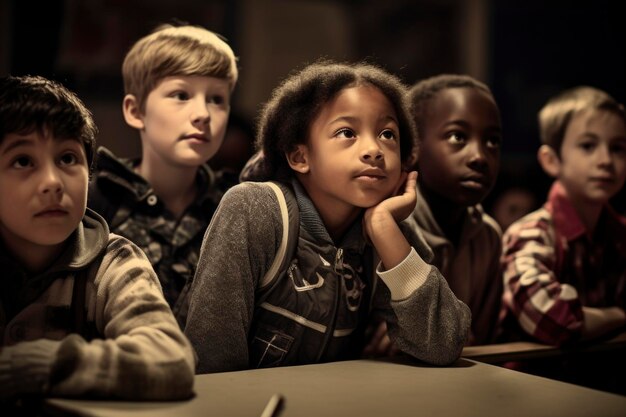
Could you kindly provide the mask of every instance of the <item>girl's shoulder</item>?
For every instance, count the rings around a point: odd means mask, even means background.
[[[250,181],[240,183],[230,188],[225,194],[222,200],[222,204],[239,204],[246,203],[251,204],[255,207],[267,209],[268,208],[274,208],[278,209],[278,200],[275,192],[272,187],[270,182],[254,182]]]
[[[265,223],[265,228],[280,229],[284,219],[284,202],[281,196],[281,188],[276,183],[270,182],[243,182],[233,187],[228,190],[222,199],[218,208],[219,216],[235,217],[239,218],[242,216],[247,217],[252,221],[256,223]]]

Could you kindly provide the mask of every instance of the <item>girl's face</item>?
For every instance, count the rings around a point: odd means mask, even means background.
[[[367,208],[375,205],[391,195],[399,180],[401,172],[399,125],[397,116],[391,101],[377,88],[367,84],[344,89],[323,106],[319,114],[313,120],[309,129],[309,137],[306,145],[299,145],[296,151],[289,154],[291,164],[325,222],[340,222],[358,214],[362,208]]]
[[[422,127],[423,132],[418,163],[420,176],[419,180],[421,185],[456,206],[471,206],[480,203],[487,195],[494,185],[499,168],[501,135],[501,126],[498,108],[492,98],[483,91],[473,88],[451,88],[440,91],[430,102],[426,121]]]

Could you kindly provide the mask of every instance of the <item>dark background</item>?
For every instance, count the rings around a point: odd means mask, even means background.
[[[161,23],[178,20],[205,27],[225,35],[239,59],[240,80],[233,98],[233,113],[253,124],[259,108],[279,81],[291,71],[322,56],[344,60],[366,60],[380,64],[409,83],[443,72],[467,73],[491,85],[502,112],[504,135],[501,183],[515,181],[530,184],[544,197],[548,180],[536,164],[535,153],[539,145],[536,114],[548,98],[566,88],[584,84],[604,89],[621,102],[626,102],[626,45],[623,39],[623,13],[618,12],[619,2],[604,0],[589,1],[487,0],[352,0],[336,1],[314,0],[176,0],[50,0],[43,2],[0,0],[0,74],[39,74],[60,81],[79,94],[92,110],[101,132],[99,141],[119,154],[136,155],[139,148],[136,134],[124,125],[120,111],[123,92],[120,70],[124,55],[132,43]]]

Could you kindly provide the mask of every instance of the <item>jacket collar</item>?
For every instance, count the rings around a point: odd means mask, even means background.
[[[105,182],[118,188],[122,192],[130,196],[136,203],[144,200],[153,193],[151,186],[143,177],[135,172],[134,168],[139,163],[139,159],[118,158],[109,150],[102,146],[98,148],[98,155],[97,162],[98,168],[96,176],[98,182]],[[212,200],[216,185],[216,179],[215,174],[206,163],[199,167],[196,179],[199,184],[198,190],[204,190],[195,201],[201,206],[206,200]]]
[[[571,241],[587,234],[587,231],[578,214],[567,195],[567,191],[560,181],[555,181],[551,187],[545,207],[552,215],[556,231],[567,240]],[[598,227],[602,227],[608,238],[616,242],[622,242],[626,233],[626,218],[616,213],[610,205],[606,204],[603,209]],[[620,250],[626,251],[626,247]]]
[[[429,245],[434,248],[445,245],[453,245],[445,236],[441,228],[437,222],[429,206],[419,188],[417,186],[417,199],[416,208],[412,214],[422,230],[424,236]],[[483,222],[484,211],[480,205],[476,205],[467,208],[464,215],[462,228],[459,245],[461,245],[466,241],[471,239],[480,231],[483,226]]]

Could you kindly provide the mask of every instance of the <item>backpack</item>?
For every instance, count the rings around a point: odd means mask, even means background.
[[[287,184],[275,181],[270,181],[261,183],[271,188],[275,194],[280,208],[283,228],[281,242],[272,264],[258,284],[258,288],[264,288],[272,284],[282,271],[288,268],[296,252],[299,237],[300,217],[299,208],[294,193]],[[257,300],[257,306],[264,300]]]

